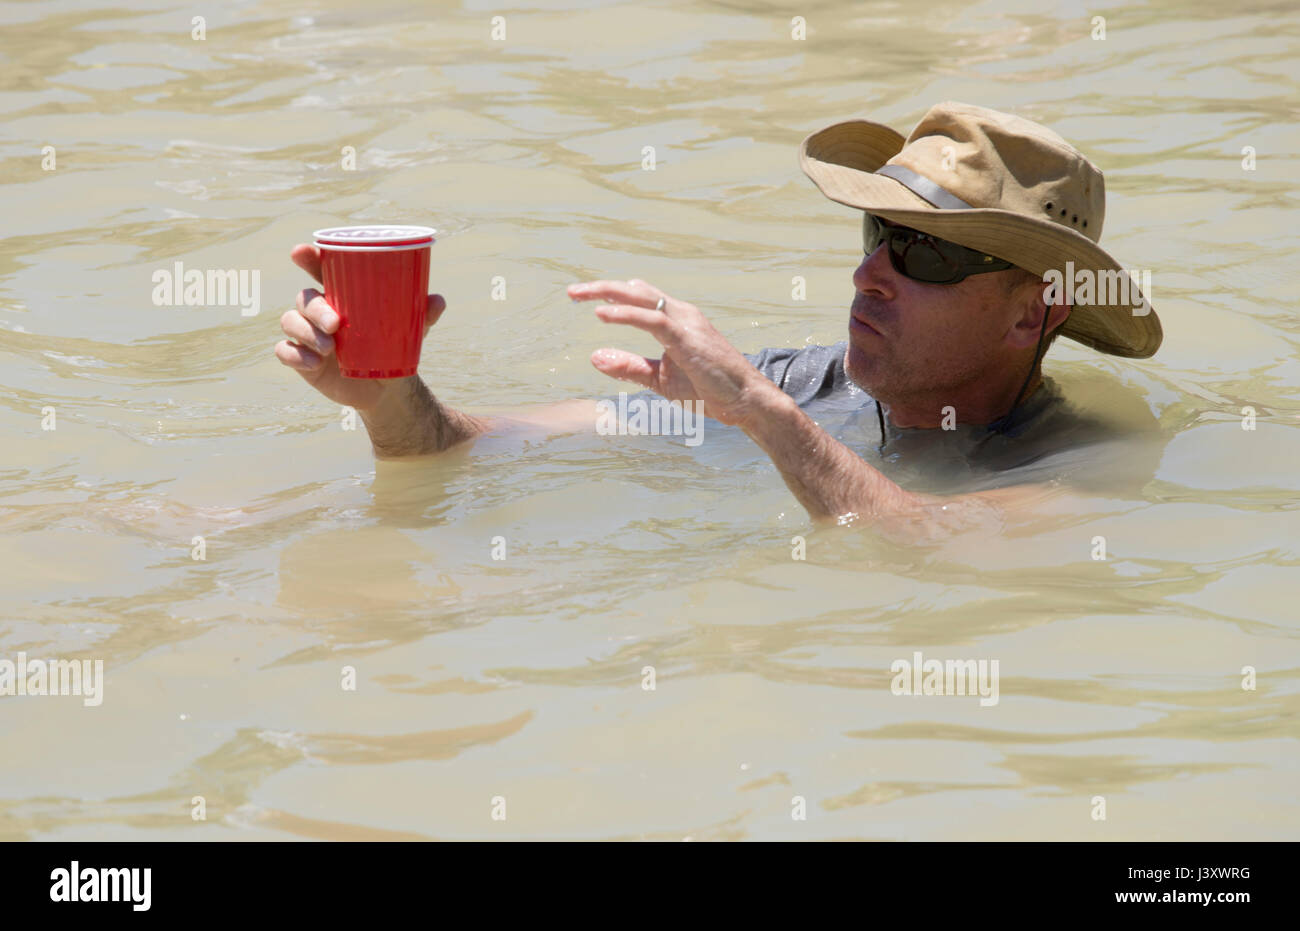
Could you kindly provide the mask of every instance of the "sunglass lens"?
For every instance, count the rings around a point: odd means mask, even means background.
[[[863,227],[863,245],[865,253],[869,255],[879,247],[883,233],[883,228],[880,222],[873,216],[869,214],[864,214]]]
[[[936,241],[924,233],[904,227],[892,225],[887,226],[875,216],[864,213],[863,228],[863,251],[868,255],[872,254],[882,242],[887,241],[891,263],[896,271],[914,280],[929,283],[940,283],[952,280],[957,272],[956,267],[942,254]]]
[[[968,275],[1001,270],[1014,267],[1012,263],[910,228],[887,223],[872,215],[864,213],[863,228],[864,251],[869,256],[885,241],[892,267],[900,274],[917,281],[935,284],[951,284],[964,280]]]
[[[902,273],[915,280],[928,283],[945,283],[953,280],[959,273],[959,268],[948,260],[937,243],[928,235],[913,232],[912,235],[895,237],[891,245],[891,250],[896,260],[895,265]]]

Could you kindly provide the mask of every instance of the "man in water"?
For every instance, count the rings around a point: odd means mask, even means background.
[[[670,400],[702,402],[705,415],[743,430],[770,458],[814,521],[855,521],[941,532],[999,519],[1009,509],[1024,508],[1043,495],[1041,486],[1022,486],[940,497],[904,489],[819,427],[804,408],[861,389],[879,421],[882,448],[913,435],[960,430],[966,455],[996,461],[1057,421],[1063,401],[1040,371],[1044,350],[1061,334],[1106,353],[1137,358],[1152,356],[1163,338],[1157,316],[1116,262],[1097,245],[1104,215],[1103,174],[1058,135],[1028,120],[964,103],[933,106],[907,139],[885,125],[862,120],[839,123],[808,136],[800,148],[801,167],[828,198],[863,211],[864,257],[855,275],[847,343],[742,355],[713,327],[698,308],[639,280],[586,282],[568,286],[573,301],[602,301],[594,310],[601,321],[638,327],[656,337],[665,351],[657,361],[608,347],[592,353],[592,365],[611,377],[636,383]],[[377,459],[438,453],[514,421],[571,431],[595,427],[596,401],[572,400],[503,418],[470,415],[441,404],[419,377],[361,381],[342,377],[332,349],[339,318],[316,289],[306,289],[280,323],[289,339],[276,344],[276,356],[332,401],[356,408],[366,425]],[[298,245],[293,261],[320,280],[320,254],[314,246]],[[447,307],[441,295],[430,296],[427,323],[431,327]]]

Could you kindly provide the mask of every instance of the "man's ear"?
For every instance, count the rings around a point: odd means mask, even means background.
[[[1068,318],[1072,311],[1072,305],[1062,300],[1049,308],[1050,314],[1047,324],[1047,333],[1045,339],[1049,337],[1061,327]]]
[[[1071,305],[1065,301],[1063,295],[1055,294],[1049,281],[1045,279],[1037,281],[1028,278],[1023,285],[1015,290],[1013,296],[1018,312],[1007,335],[1007,342],[1016,349],[1034,348],[1038,343],[1045,313],[1048,314],[1047,331],[1043,340],[1065,322],[1071,311]],[[1049,304],[1049,298],[1054,302]]]

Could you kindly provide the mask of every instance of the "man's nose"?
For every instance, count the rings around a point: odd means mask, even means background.
[[[894,293],[897,273],[893,269],[887,254],[887,244],[882,243],[872,253],[864,255],[853,276],[855,286],[860,292],[875,291],[889,298]]]

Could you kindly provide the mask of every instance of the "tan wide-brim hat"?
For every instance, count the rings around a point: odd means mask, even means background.
[[[1005,260],[1034,274],[1055,273],[1079,283],[1089,274],[1107,287],[1080,291],[1061,330],[1066,337],[1106,353],[1133,358],[1150,358],[1162,343],[1162,326],[1150,303],[1116,261],[1098,245],[1104,218],[1105,197],[1103,173],[1056,133],[1023,118],[981,107],[947,101],[931,108],[906,139],[889,126],[864,120],[840,122],[807,136],[800,149],[800,167],[829,199]]]

